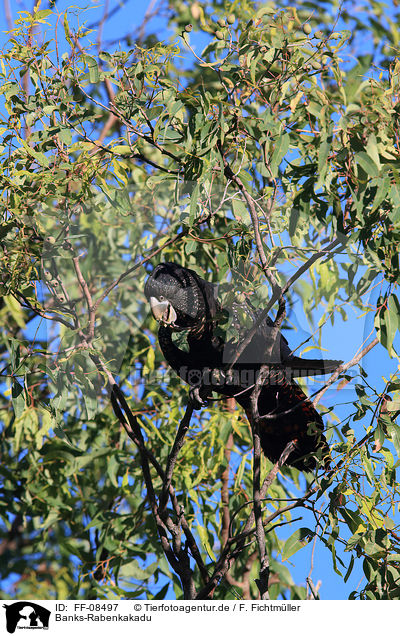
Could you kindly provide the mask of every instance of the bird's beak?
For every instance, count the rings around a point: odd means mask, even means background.
[[[152,313],[156,321],[165,324],[172,324],[177,320],[177,315],[174,309],[171,304],[167,301],[160,301],[154,297],[150,297],[150,304]]]

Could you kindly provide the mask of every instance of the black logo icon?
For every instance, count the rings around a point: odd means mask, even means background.
[[[3,605],[6,611],[6,626],[8,633],[13,634],[17,628],[20,629],[48,629],[49,618],[51,613],[50,611],[37,604],[32,602],[21,601],[7,605]]]
[[[193,369],[188,371],[188,381],[191,386],[197,386],[201,384],[202,376],[202,372],[199,370]]]

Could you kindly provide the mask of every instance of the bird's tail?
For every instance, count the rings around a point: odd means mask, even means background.
[[[265,455],[274,463],[278,461],[289,442],[294,442],[294,447],[285,463],[302,471],[309,471],[314,469],[316,465],[316,458],[323,458],[325,467],[329,466],[328,452],[329,448],[323,433],[323,422],[321,417],[300,387],[294,383],[285,382],[279,385],[267,384],[262,387],[258,402],[258,411],[260,416],[267,416],[266,420],[261,421],[259,426],[261,446]],[[251,422],[250,398],[246,397],[237,399],[246,410],[247,415]]]
[[[331,360],[309,359],[300,358],[296,356],[291,356],[283,361],[285,369],[290,369],[292,377],[320,375],[332,373],[343,363],[339,360]]]

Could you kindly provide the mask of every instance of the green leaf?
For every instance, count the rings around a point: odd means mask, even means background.
[[[324,139],[320,146],[318,157],[318,172],[319,176],[317,184],[317,187],[322,187],[327,173],[328,167],[328,161],[327,161],[331,146],[332,141],[331,137],[327,137],[329,138]]]
[[[390,356],[392,355],[392,345],[399,328],[400,322],[399,302],[396,296],[391,295],[387,301],[386,305],[376,314],[374,322],[378,337],[381,343],[387,350]]]
[[[189,240],[185,242],[185,253],[188,255],[196,251],[198,243],[194,240]]]
[[[83,56],[83,60],[88,67],[89,73],[89,78],[90,82],[95,84],[99,82],[100,80],[99,68],[98,67],[97,60],[93,57],[86,54],[86,55]]]
[[[299,550],[308,545],[315,535],[315,532],[314,532],[308,528],[303,527],[296,530],[285,542],[282,552],[282,560],[284,561],[289,558]]]
[[[385,320],[388,342],[387,347],[390,354],[393,343],[395,337],[399,330],[400,326],[400,310],[398,298],[392,295],[388,301],[388,308],[385,314]]]
[[[239,491],[242,486],[241,482],[242,482],[243,477],[246,466],[248,466],[248,459],[247,454],[245,454],[242,459],[238,468],[236,472],[235,481],[235,491]]]
[[[392,412],[398,412],[396,411],[400,410],[400,400],[392,400],[394,401],[389,401],[386,403],[386,407],[387,411]]]
[[[250,221],[249,213],[245,204],[241,199],[236,199],[236,198],[232,200],[232,205],[234,214],[237,219],[241,222],[245,223],[249,223]]]
[[[364,171],[369,177],[377,177],[379,174],[379,170],[373,159],[365,152],[358,152],[355,156],[356,161],[361,167]]]
[[[209,535],[205,527],[201,525],[199,525],[197,529],[200,537],[200,539],[207,553],[214,563],[216,561],[216,557],[211,547],[211,545],[209,539]]]
[[[119,462],[118,462],[115,454],[113,454],[108,458],[107,465],[107,473],[109,477],[111,482],[115,487],[119,487],[117,476],[118,476],[119,468]]]
[[[53,14],[53,11],[50,9],[46,9],[42,10],[36,11],[35,10],[34,15],[35,20],[41,20],[46,17]]]
[[[65,12],[64,17],[63,23],[64,27],[64,31],[66,39],[68,43],[71,47],[73,47],[73,43],[71,38],[71,34],[68,21],[67,12]]]
[[[351,510],[347,508],[341,508],[341,512],[349,528],[353,534],[359,533],[365,529],[362,518],[359,513]]]
[[[146,362],[147,366],[150,371],[154,371],[155,356],[155,352],[153,346],[150,346],[148,350],[146,358]]]
[[[163,600],[165,599],[169,589],[170,585],[169,581],[159,592],[152,597],[152,600]]]
[[[390,434],[391,440],[396,450],[398,456],[400,456],[400,428],[397,424],[387,425],[389,434]]]
[[[176,100],[171,104],[167,104],[168,113],[170,116],[172,118],[177,115],[177,113],[181,110],[184,105],[182,101],[180,100]]]
[[[354,555],[351,555],[351,557],[349,565],[346,573],[344,578],[344,582],[346,583],[350,576],[353,569],[353,568],[355,561]]]
[[[379,154],[376,137],[374,133],[370,133],[372,134],[369,136],[366,148],[367,153],[379,171],[381,170],[381,166]]]
[[[392,202],[393,209],[390,213],[390,217],[392,221],[396,223],[400,221],[400,186],[396,183],[391,185],[390,192],[390,198]]]
[[[381,204],[387,196],[390,186],[390,178],[386,175],[383,179],[379,177],[376,181],[377,190],[372,204],[371,211],[375,211]]]
[[[275,145],[275,148],[271,160],[270,164],[271,172],[273,176],[277,176],[279,166],[281,163],[289,148],[290,142],[290,135],[285,133],[280,135]]]
[[[190,198],[189,215],[189,225],[192,225],[197,215],[198,209],[198,200],[199,196],[200,188],[199,184],[197,183],[192,193]]]
[[[72,143],[72,133],[70,129],[68,128],[61,128],[59,133],[59,137],[64,144],[69,145]]]
[[[25,410],[26,406],[24,391],[24,387],[15,380],[13,380],[12,385],[12,392],[11,390],[12,398],[12,402],[15,415],[17,421],[22,415]]]

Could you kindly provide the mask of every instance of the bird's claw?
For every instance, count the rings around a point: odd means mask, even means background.
[[[208,394],[205,389],[205,387],[200,386],[190,387],[189,394],[189,399],[194,409],[195,410],[199,410],[203,407],[208,406],[208,399],[207,401]]]

